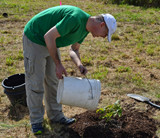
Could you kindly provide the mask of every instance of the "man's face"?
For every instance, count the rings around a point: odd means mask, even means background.
[[[102,22],[94,28],[92,32],[91,32],[93,37],[101,37],[106,38],[108,34],[108,29],[105,23],[103,22]]]

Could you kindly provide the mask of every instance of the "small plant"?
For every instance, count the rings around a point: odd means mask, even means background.
[[[105,80],[106,77],[108,73],[108,69],[107,68],[103,66],[99,66],[97,70],[91,75],[92,77],[92,78],[101,80]]]
[[[131,70],[131,68],[129,67],[120,66],[115,70],[120,73],[126,72],[130,72]]]
[[[85,57],[81,59],[82,63],[86,66],[91,66],[92,64],[92,58],[90,57]]]
[[[129,59],[130,57],[130,56],[124,53],[122,53],[121,56],[123,59]]]
[[[119,100],[117,100],[114,104],[106,106],[107,107],[97,109],[96,113],[100,113],[101,115],[101,119],[106,119],[106,122],[110,121],[112,117],[119,116],[117,117],[121,117],[122,113],[122,108],[120,104],[119,105]]]
[[[4,38],[5,37],[1,36],[0,41],[0,45],[3,45],[4,43]]]
[[[11,57],[7,57],[9,58],[6,58],[6,65],[8,66],[12,66],[13,64],[14,63],[12,58]]]
[[[137,64],[140,64],[142,61],[142,59],[138,57],[135,57],[134,60]]]
[[[160,98],[160,94],[157,94],[156,97],[159,98]]]
[[[134,74],[132,77],[132,82],[134,82],[138,85],[144,84],[143,83],[143,78],[141,74],[137,73],[138,74]]]
[[[148,55],[153,56],[154,54],[154,49],[148,48],[146,51]]]
[[[116,41],[117,39],[117,41],[121,39],[120,38],[118,35],[115,34],[111,37],[113,38],[111,39]]]
[[[21,60],[20,61],[24,59],[23,54],[22,50],[21,52],[20,50],[17,55],[16,53],[15,59],[17,60]]]

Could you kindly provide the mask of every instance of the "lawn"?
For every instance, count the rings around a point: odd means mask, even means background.
[[[148,97],[155,103],[160,104],[160,59],[160,9],[150,8],[146,8],[124,5],[118,5],[106,4],[103,2],[99,2],[88,0],[76,0],[72,1],[68,0],[62,0],[62,5],[72,5],[77,6],[91,15],[97,15],[103,13],[110,13],[115,16],[118,25],[116,32],[112,37],[112,42],[108,44],[107,39],[99,38],[93,38],[91,34],[87,36],[80,49],[82,63],[85,65],[88,70],[87,77],[91,79],[99,79],[101,82],[101,98],[99,103],[99,107],[103,107],[114,103],[119,99],[123,108],[127,104],[132,105],[133,103],[135,108],[145,112],[151,109],[150,116],[151,117],[160,122],[160,113],[158,109],[151,108],[148,104],[135,101],[126,96],[127,93],[133,93],[142,95]],[[0,0],[0,83],[5,78],[11,75],[19,73],[24,73],[22,43],[22,37],[24,26],[34,15],[43,10],[50,7],[59,5],[60,4],[59,0],[20,0],[22,1],[14,0]],[[3,137],[34,137],[30,130],[28,110],[18,105],[16,107],[12,107],[7,97],[3,92],[3,89],[0,85],[0,134]],[[67,71],[69,76],[82,77],[77,68],[71,61],[69,55],[69,47],[60,49],[62,62]],[[85,109],[74,107],[65,106],[63,107],[65,115],[69,117],[75,115],[85,112]],[[45,113],[45,121],[47,132],[46,136],[53,136],[56,132],[49,126],[47,118]],[[160,138],[160,128],[157,128],[156,135]],[[4,17],[2,13],[7,13],[9,17]]]

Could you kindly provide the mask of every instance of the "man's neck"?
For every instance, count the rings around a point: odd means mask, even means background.
[[[86,30],[89,32],[91,32],[94,20],[94,18],[92,16],[90,17],[89,18],[86,25]]]

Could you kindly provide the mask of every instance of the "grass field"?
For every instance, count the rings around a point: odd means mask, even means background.
[[[102,88],[101,103],[100,101],[99,107],[114,103],[118,99],[122,101],[122,105],[124,101],[134,102],[125,96],[128,93],[136,93],[147,97],[155,101],[160,101],[160,26],[160,9],[149,8],[147,9],[139,7],[123,5],[118,5],[104,4],[103,2],[99,2],[88,0],[76,0],[72,1],[68,0],[62,0],[62,5],[72,5],[80,7],[83,10],[92,15],[97,15],[103,13],[111,13],[117,20],[118,25],[116,33],[112,37],[112,42],[108,44],[107,39],[97,38],[93,38],[90,33],[83,43],[80,50],[82,63],[88,68],[88,78],[101,80]],[[25,24],[37,13],[47,8],[59,5],[59,0],[20,0],[22,1],[14,0],[0,0],[0,83],[4,78],[17,73],[24,73],[22,43],[22,35]],[[30,131],[29,118],[25,111],[28,109],[20,110],[23,113],[18,120],[14,117],[12,112],[17,115],[18,111],[16,112],[13,107],[11,107],[7,96],[3,93],[3,89],[0,85],[0,134],[3,137],[34,137]],[[69,55],[69,47],[61,48],[61,55],[62,61],[70,77],[71,76],[78,76],[82,77],[76,67],[71,61]],[[77,113],[78,109],[69,107],[64,107],[65,114],[69,116]],[[160,112],[156,111],[152,117],[160,121]],[[137,108],[144,110],[145,104],[143,103],[137,103]],[[4,17],[2,13],[8,13],[8,18]],[[157,134],[160,138],[160,127],[157,132]],[[46,127],[49,127],[46,122]]]

